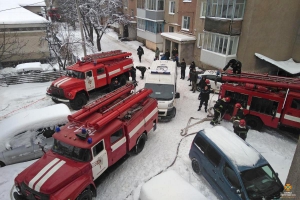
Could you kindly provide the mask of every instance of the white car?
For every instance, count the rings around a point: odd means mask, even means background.
[[[198,73],[197,90],[200,92],[201,89],[199,83],[202,78],[202,77],[206,77],[206,79],[210,80],[211,89],[212,89],[216,92],[214,93],[219,93],[220,88],[222,84],[221,75],[222,74],[217,71],[219,70],[205,70],[203,73],[199,74]]]
[[[71,114],[69,108],[64,104],[56,104],[58,105],[49,106],[44,108],[36,109],[31,110],[22,112],[5,119],[0,122],[0,128],[1,132],[0,137],[0,167],[4,167],[6,165],[27,161],[39,158],[43,155],[45,151],[49,150],[52,146],[53,142],[52,136],[55,131],[56,127],[67,123],[67,116]]]

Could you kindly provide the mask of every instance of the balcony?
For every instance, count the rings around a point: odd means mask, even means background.
[[[201,51],[200,61],[206,64],[219,69],[223,69],[228,62],[232,59],[236,59],[236,56],[234,55],[227,55],[227,56],[223,54],[218,53],[211,51],[203,49]]]
[[[205,31],[223,34],[228,35],[240,35],[241,33],[242,24],[242,20],[234,20],[223,18],[216,18],[206,17],[205,20],[205,25],[204,27]]]

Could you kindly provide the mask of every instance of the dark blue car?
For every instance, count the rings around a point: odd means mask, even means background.
[[[215,189],[222,199],[238,200],[259,199],[275,199],[280,198],[280,194],[283,190],[283,186],[279,178],[265,158],[250,145],[224,127],[218,126],[212,128],[199,131],[194,138],[189,155],[192,161],[192,167],[195,172],[204,176],[211,186]]]

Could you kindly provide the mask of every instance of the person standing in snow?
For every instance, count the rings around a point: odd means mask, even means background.
[[[169,49],[167,49],[164,55],[166,60],[169,60],[170,56],[170,54]]]
[[[141,77],[139,78],[143,79],[144,78],[144,74],[146,70],[146,67],[142,66],[138,66],[136,67],[140,72],[141,70]]]
[[[201,90],[201,91],[198,97],[198,100],[200,100],[200,104],[198,110],[196,111],[200,111],[203,104],[204,103],[205,108],[205,112],[207,112],[208,102],[210,97],[210,93],[214,92],[212,91],[211,91],[209,87],[207,85],[202,89]]]
[[[181,64],[181,78],[179,78],[184,80],[185,77],[186,65],[185,59],[183,57]]]
[[[144,52],[143,49],[140,45],[137,50],[137,55],[139,56],[139,60],[141,63],[142,54],[143,56]]]
[[[197,88],[197,84],[198,74],[196,73],[196,69],[193,69],[191,73],[190,74],[190,80],[192,83],[192,87],[191,92],[192,90],[194,94]]]
[[[239,122],[239,125],[237,126],[233,126],[234,130],[234,134],[235,132],[236,134],[237,135],[242,139],[245,141],[247,137],[247,134],[249,129],[246,125],[246,121],[243,119],[242,118]]]
[[[131,70],[130,68],[130,72],[132,79],[132,81],[135,82],[136,80],[136,70],[134,66],[132,66]]]
[[[158,47],[156,47],[155,56],[155,60],[159,60],[160,51]]]
[[[213,108],[214,110],[214,115],[213,119],[210,123],[211,125],[215,125],[220,123],[220,121],[224,114],[227,110],[229,108],[227,108],[230,101],[230,97],[224,97],[226,98],[218,99]]]

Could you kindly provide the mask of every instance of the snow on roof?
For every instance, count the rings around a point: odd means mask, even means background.
[[[49,21],[42,17],[22,7],[18,4],[18,0],[0,0],[0,23],[1,25],[10,24],[24,24],[49,23]],[[41,0],[36,0],[37,3]]]
[[[0,137],[0,148],[4,146],[5,142],[6,142],[11,138],[17,134],[29,130],[36,130],[40,128],[44,128],[54,126],[60,124],[64,124],[68,122],[67,117],[71,113],[68,107],[64,104],[58,104],[38,109],[34,109],[22,112],[0,121],[0,128],[1,132]]]
[[[260,155],[258,151],[257,151],[252,147],[250,145],[246,143],[234,133],[225,128],[221,126],[216,126],[212,128],[204,130],[205,135],[217,145],[226,156],[236,164],[236,166],[252,166],[258,162],[260,158]]]
[[[161,36],[171,39],[178,41],[194,41],[197,39],[193,36],[191,36],[187,35],[174,32],[164,32],[160,34],[162,35]]]
[[[35,6],[46,7],[45,1],[41,0],[17,0],[16,3],[17,1],[19,5],[22,6]]]
[[[147,182],[142,186],[139,199],[142,200],[156,200],[160,199],[165,200],[181,200],[185,199],[190,200],[206,200],[207,198],[201,193],[181,177],[174,171],[173,170],[169,170],[153,178]]]
[[[296,74],[300,73],[300,63],[298,63],[294,62],[292,58],[286,61],[276,61],[272,59],[258,53],[255,53],[255,56],[272,64],[275,65],[285,71],[291,74]]]
[[[18,64],[16,67],[17,72],[21,72],[26,71],[36,70],[43,71],[43,69],[40,62],[30,62],[32,63],[28,63]]]

